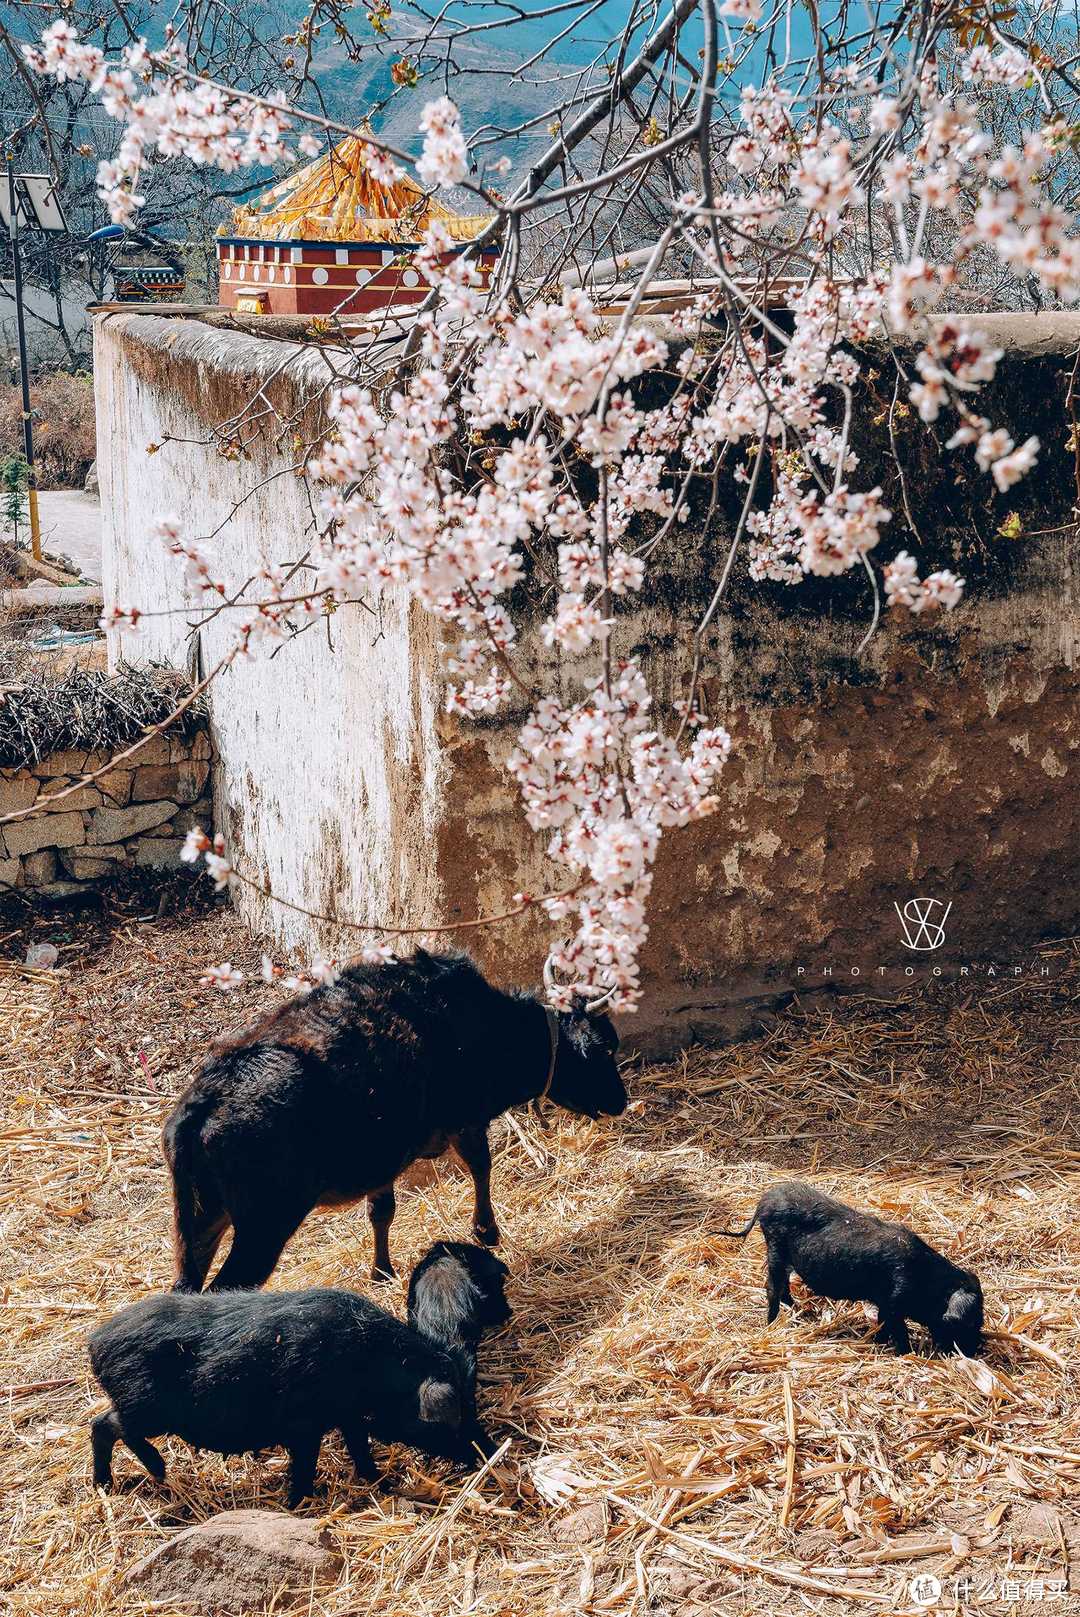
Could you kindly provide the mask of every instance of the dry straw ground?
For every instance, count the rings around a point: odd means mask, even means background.
[[[497,1475],[470,1482],[407,1450],[384,1451],[384,1490],[355,1485],[336,1436],[325,1444],[313,1516],[326,1517],[347,1566],[336,1587],[313,1590],[300,1609],[314,1613],[718,1614],[913,1610],[911,1579],[929,1569],[979,1609],[1068,1612],[1080,1587],[1080,1410],[1075,1365],[1080,1318],[1078,1093],[1080,948],[1060,943],[1041,952],[1050,978],[932,989],[903,1004],[866,1000],[790,1009],[765,1036],[631,1075],[635,1106],[623,1120],[595,1126],[552,1113],[545,1133],[528,1117],[500,1135],[495,1184],[516,1313],[511,1329],[482,1352],[483,1402],[491,1428],[512,1440]],[[118,1492],[106,1497],[89,1487],[86,1418],[95,1405],[82,1340],[94,1319],[169,1281],[168,1202],[157,1142],[160,1122],[214,1027],[249,1015],[273,990],[252,984],[226,1003],[193,986],[199,964],[228,956],[252,967],[256,951],[226,915],[121,924],[113,936],[75,932],[56,973],[4,970],[2,1264],[6,1598],[17,1617],[128,1612],[115,1576],[174,1529],[228,1507],[282,1506],[282,1457],[224,1460],[168,1442],[169,1483],[157,1487],[124,1449],[117,1452]],[[866,1312],[797,1294],[797,1312],[765,1328],[760,1236],[740,1247],[717,1232],[744,1217],[765,1184],[793,1173],[912,1225],[982,1273],[993,1333],[983,1362],[892,1356],[875,1346]],[[358,1208],[310,1218],[271,1283],[368,1286],[369,1235]],[[405,1272],[433,1237],[467,1230],[467,1183],[445,1162],[433,1182],[404,1199],[393,1236]],[[402,1308],[400,1283],[385,1300]]]

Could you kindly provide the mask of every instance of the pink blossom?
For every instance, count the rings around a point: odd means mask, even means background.
[[[212,849],[212,842],[200,826],[196,825],[191,827],[187,833],[179,856],[182,861],[188,863],[196,864],[203,854]]]
[[[245,974],[242,970],[226,961],[216,965],[211,965],[199,979],[200,986],[208,988],[212,987],[222,992],[228,992],[239,988],[243,982]]]
[[[1039,437],[1033,435],[1017,448],[995,460],[991,469],[993,479],[999,491],[1005,492],[1030,471],[1036,462],[1040,445]]]

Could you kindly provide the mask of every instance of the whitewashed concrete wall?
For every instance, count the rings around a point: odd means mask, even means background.
[[[265,656],[235,665],[210,687],[211,720],[217,758],[215,804],[218,822],[244,871],[296,905],[363,921],[440,913],[434,853],[441,756],[435,734],[437,649],[431,620],[388,602],[378,617],[354,607],[296,639],[270,664]],[[195,322],[123,313],[97,317],[95,333],[95,377],[99,426],[105,601],[136,604],[150,615],[139,637],[114,634],[109,657],[193,667],[196,645],[189,626],[200,617],[177,564],[150,533],[155,518],[174,511],[194,537],[213,535],[234,511],[220,542],[223,577],[237,588],[263,565],[300,554],[312,525],[303,482],[286,471],[292,431],[280,423],[286,450],[277,452],[264,427],[247,459],[229,460],[207,446],[209,420],[225,420],[233,383],[237,411],[251,399],[253,378],[265,379],[267,398],[285,415],[302,408],[326,389],[330,370],[317,349],[260,341]],[[245,889],[238,903],[249,922],[287,948],[341,947],[345,939]],[[227,612],[198,632],[201,669],[209,671],[235,639],[235,616]]]

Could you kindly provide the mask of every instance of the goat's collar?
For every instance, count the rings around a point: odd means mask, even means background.
[[[544,1009],[549,1031],[550,1041],[550,1058],[545,1082],[542,1089],[535,1098],[537,1102],[544,1100],[549,1094],[553,1081],[556,1065],[559,1045],[560,1031],[558,1017],[551,1007],[545,1004]]]

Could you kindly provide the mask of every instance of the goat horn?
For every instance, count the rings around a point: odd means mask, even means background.
[[[584,1010],[589,1013],[597,1011],[609,1002],[616,992],[615,984],[605,992],[596,998],[584,1003]],[[551,961],[550,954],[545,960],[543,968],[543,979],[545,987],[549,992],[561,986],[557,981]]]

